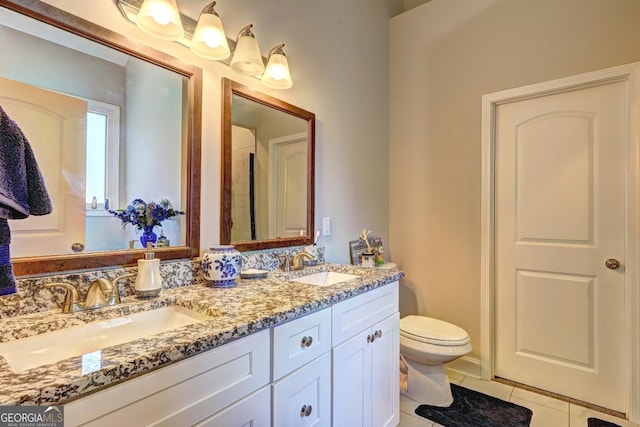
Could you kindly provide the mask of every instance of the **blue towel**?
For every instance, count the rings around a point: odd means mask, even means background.
[[[19,127],[0,106],[0,295],[4,295],[17,292],[16,283],[11,264],[9,246],[11,238],[7,219],[21,219],[26,218],[30,215],[44,215],[52,212],[52,204],[46,188],[43,176],[38,166],[30,144]]]
[[[34,154],[28,141],[23,132],[14,121],[10,119],[4,110],[0,106],[0,218],[15,219],[21,219],[33,215],[43,215],[51,213],[52,206],[42,174],[37,164]]]
[[[8,222],[5,218],[0,218],[0,296],[10,294],[17,292],[17,287],[10,260],[10,253],[9,249],[10,237],[10,231]]]

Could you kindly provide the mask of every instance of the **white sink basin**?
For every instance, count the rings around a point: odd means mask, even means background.
[[[37,367],[49,364],[72,357],[84,355],[109,347],[177,328],[212,318],[179,306],[170,306],[162,308],[82,325],[4,343],[0,343],[0,355],[4,357],[13,371],[19,373]]]
[[[311,285],[320,286],[328,286],[333,285],[355,279],[359,278],[359,276],[350,274],[329,271],[327,272],[323,272],[312,274],[295,279],[292,279],[291,281],[303,283]]]

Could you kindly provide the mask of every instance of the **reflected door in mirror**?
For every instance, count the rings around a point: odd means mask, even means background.
[[[85,203],[84,199],[85,147],[87,103],[78,99],[3,78],[0,78],[0,104],[12,120],[16,122],[28,139],[43,175],[54,209],[51,214],[43,216],[31,216],[25,219],[9,221],[12,234],[11,252],[14,257],[36,256],[46,253],[72,253],[72,244],[85,242]]]
[[[304,235],[306,231],[307,157],[307,133],[303,133],[285,137],[270,141],[269,147],[271,163],[269,170],[270,193],[269,200],[272,206],[268,211],[273,212],[269,219],[271,236],[288,237]]]

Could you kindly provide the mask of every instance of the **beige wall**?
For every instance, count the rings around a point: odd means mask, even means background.
[[[472,337],[473,356],[478,357],[480,348],[480,230],[481,136],[481,98],[483,94],[628,63],[640,60],[640,0],[432,0],[424,5],[391,19],[390,206],[390,240],[395,262],[407,272],[401,287],[401,314],[419,313],[453,322],[466,329]]]
[[[255,79],[234,74],[224,65],[198,58],[182,45],[158,40],[146,35],[122,18],[113,0],[88,1],[66,0],[45,0],[51,4],[203,68],[204,72],[203,121],[203,150],[201,245],[203,249],[219,242],[221,77],[227,77],[315,113],[317,118],[316,159],[316,229],[320,229],[322,216],[332,217],[333,235],[319,240],[327,249],[327,260],[349,263],[348,241],[356,239],[362,228],[367,227],[386,240],[388,236],[388,212],[389,58],[389,22],[387,6],[384,0],[267,1],[245,0],[219,1],[216,8],[222,19],[228,36],[234,38],[243,26],[252,23],[263,54],[279,43],[286,43],[285,50],[288,55],[294,84],[292,89],[281,91],[266,89]],[[208,0],[179,0],[178,4],[188,16],[196,17]]]

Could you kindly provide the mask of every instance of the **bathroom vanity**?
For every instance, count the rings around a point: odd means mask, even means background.
[[[9,318],[4,321],[3,341],[14,341],[24,336],[45,333],[107,319],[122,321],[137,312],[153,312],[164,307],[178,306],[205,316],[189,324],[101,349],[88,361],[86,353],[16,373],[3,357],[0,361],[3,389],[0,393],[0,404],[63,404],[68,425],[124,425],[133,420],[142,425],[243,425],[251,421],[256,425],[288,425],[302,421],[303,425],[343,425],[384,426],[398,424],[398,282],[403,272],[327,264],[295,272],[271,272],[266,279],[238,281],[235,287],[226,289],[209,288],[200,283],[163,290],[159,298],[144,301],[128,295],[118,306],[71,314],[47,312]],[[350,280],[324,286],[293,281],[301,277],[328,271],[356,276]]]

